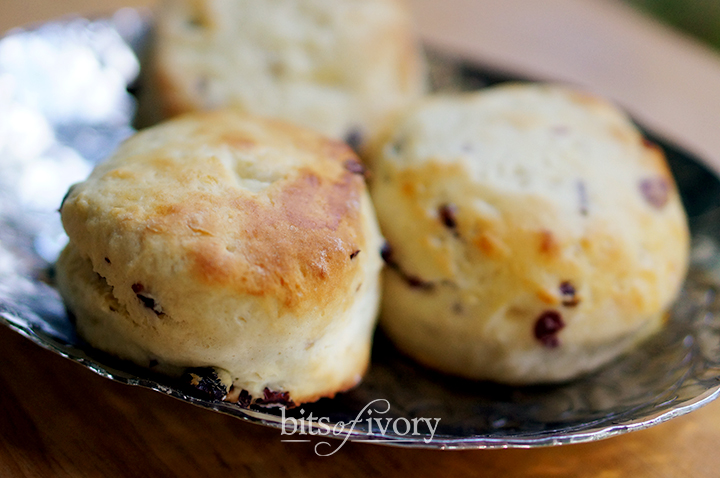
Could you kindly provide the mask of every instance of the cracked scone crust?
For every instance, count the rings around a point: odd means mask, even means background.
[[[588,95],[551,85],[510,85],[461,96],[431,98],[407,112],[376,146],[371,158],[373,172],[371,190],[384,236],[389,240],[384,255],[390,266],[385,273],[381,324],[398,346],[424,364],[461,376],[519,384],[567,380],[604,364],[661,327],[666,311],[681,286],[687,268],[688,234],[685,215],[672,177],[660,149],[645,140],[626,116],[608,103]]]
[[[62,221],[71,241],[57,262],[58,286],[69,308],[76,314],[78,332],[94,346],[145,366],[155,365],[165,371],[211,366],[228,371],[237,390],[245,390],[256,399],[269,392],[286,392],[295,404],[334,394],[358,383],[367,366],[378,299],[381,240],[356,157],[346,145],[278,121],[257,119],[226,111],[185,116],[139,133],[124,143],[112,158],[98,166],[87,180],[72,187],[61,208]]]
[[[229,106],[254,114],[282,118],[313,129],[334,138],[356,143],[371,135],[394,112],[420,96],[426,88],[425,65],[408,8],[403,0],[166,0],[160,4],[157,16],[156,38],[150,82],[160,109],[166,117],[183,112]]]

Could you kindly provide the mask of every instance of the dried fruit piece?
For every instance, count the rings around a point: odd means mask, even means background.
[[[256,404],[263,405],[279,405],[289,407],[291,408],[296,406],[292,399],[289,397],[289,392],[285,391],[273,391],[266,387],[263,391],[264,397],[261,399],[257,400]]]
[[[640,181],[639,188],[644,198],[649,204],[658,209],[661,209],[665,206],[669,199],[670,187],[667,180],[662,177],[655,177],[653,178],[646,178]]]
[[[565,281],[561,283],[559,288],[561,293],[562,303],[564,306],[573,307],[579,304],[580,300],[577,296],[577,293],[575,288],[569,281]]]
[[[231,386],[230,374],[225,370],[215,367],[202,367],[198,368],[190,368],[186,370],[181,379],[185,383],[189,385],[207,397],[214,400],[222,400],[226,397]]]
[[[456,217],[457,207],[453,204],[442,204],[438,209],[438,213],[441,220],[446,227],[453,230],[457,229],[457,222]]]
[[[354,174],[358,174],[359,175],[364,176],[366,172],[366,168],[360,162],[353,159],[349,159],[344,162],[344,168]]]
[[[363,142],[363,136],[362,132],[359,128],[355,127],[349,130],[346,134],[345,139],[346,144],[351,147],[354,151],[358,152]]]
[[[550,310],[542,313],[536,321],[534,329],[534,335],[545,347],[552,348],[558,347],[560,344],[559,340],[557,336],[558,332],[563,329],[565,325],[560,313],[554,310]]]
[[[397,265],[394,261],[392,256],[393,252],[392,248],[388,242],[385,242],[381,249],[381,256],[383,260],[388,266],[396,269]]]

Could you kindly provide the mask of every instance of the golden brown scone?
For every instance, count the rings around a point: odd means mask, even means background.
[[[459,96],[430,98],[409,111],[374,149],[371,191],[381,226],[391,248],[384,253],[391,266],[386,270],[381,323],[398,346],[421,362],[444,371],[466,377],[519,384],[565,381],[606,363],[661,327],[664,315],[679,290],[686,271],[688,255],[688,228],[678,193],[661,151],[644,139],[627,117],[605,101],[555,85],[510,85]]]
[[[58,286],[69,308],[76,314],[78,332],[93,346],[142,365],[173,373],[188,367],[215,367],[229,373],[236,395],[243,389],[255,399],[282,397],[282,401],[298,403],[333,395],[358,383],[366,370],[379,295],[381,239],[357,158],[346,145],[279,121],[259,119],[228,111],[187,115],[144,131],[125,142],[111,159],[97,166],[87,180],[72,187],[61,209],[62,222],[71,240],[57,264]]]
[[[334,138],[356,143],[372,134],[394,112],[423,94],[426,84],[425,65],[408,9],[403,0],[163,0],[157,13],[156,38],[149,83],[156,103],[159,112],[166,117],[189,111],[229,106],[254,114],[282,118],[313,129]]]

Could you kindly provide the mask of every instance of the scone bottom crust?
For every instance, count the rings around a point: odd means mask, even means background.
[[[191,393],[212,401],[224,401],[237,404],[245,408],[249,408],[253,405],[266,406],[283,406],[291,409],[297,406],[290,397],[289,392],[285,391],[272,390],[268,387],[264,388],[261,397],[253,397],[247,390],[234,386],[229,379],[230,375],[227,371],[214,367],[196,367],[186,369],[180,379],[183,386]]]

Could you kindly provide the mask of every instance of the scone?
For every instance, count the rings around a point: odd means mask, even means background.
[[[423,94],[426,84],[424,60],[414,32],[408,9],[403,0],[163,0],[157,13],[156,37],[149,82],[152,92],[144,98],[157,100],[155,106],[165,117],[188,111],[229,106],[254,114],[281,118],[310,128],[336,139],[342,139],[356,145],[371,135],[397,110]]]
[[[659,329],[683,281],[688,261],[688,233],[686,219],[676,187],[661,150],[645,140],[627,117],[605,101],[560,86],[514,84],[459,96],[430,98],[407,112],[373,151],[371,193],[388,246],[381,325],[400,348],[426,365],[464,377],[519,384],[565,381],[601,366]]]
[[[57,263],[57,285],[69,309],[75,313],[79,334],[96,348],[167,373],[180,373],[187,368],[208,367],[232,382],[234,400],[299,403],[333,395],[358,383],[368,364],[371,338],[377,315],[382,241],[357,158],[347,145],[280,121],[259,119],[226,110],[187,115],[139,133],[125,142],[111,159],[97,166],[87,180],[72,187],[61,208],[62,221],[70,241]]]

